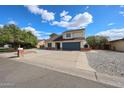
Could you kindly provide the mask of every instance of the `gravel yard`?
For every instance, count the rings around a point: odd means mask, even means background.
[[[119,76],[124,77],[124,52],[120,53],[122,52],[107,51],[101,50],[91,50],[93,51],[86,52],[87,57],[89,62],[89,65],[93,68],[98,72],[108,74],[114,76]]]

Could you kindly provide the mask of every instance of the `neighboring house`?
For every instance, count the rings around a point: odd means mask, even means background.
[[[38,40],[38,42],[36,46],[38,48],[43,48],[45,45],[45,40]]]
[[[110,46],[111,50],[118,51],[123,51],[124,53],[124,38],[122,39],[121,39],[110,41]]]
[[[89,47],[89,46],[86,41],[85,38],[85,29],[79,29],[75,30],[71,30],[63,32],[60,36],[51,38],[46,41],[45,47],[48,49],[64,50],[82,50],[90,48]]]

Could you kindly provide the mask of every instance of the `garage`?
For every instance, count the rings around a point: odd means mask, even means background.
[[[80,42],[63,42],[62,44],[63,50],[80,50]]]

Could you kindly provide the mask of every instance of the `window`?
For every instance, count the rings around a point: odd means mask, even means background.
[[[71,37],[71,34],[69,32],[67,35],[66,33],[66,37]]]
[[[51,43],[48,43],[48,46],[49,48],[53,46],[52,45]]]

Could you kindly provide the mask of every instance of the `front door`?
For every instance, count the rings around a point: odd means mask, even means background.
[[[60,48],[60,43],[56,43],[56,49],[59,50]]]

